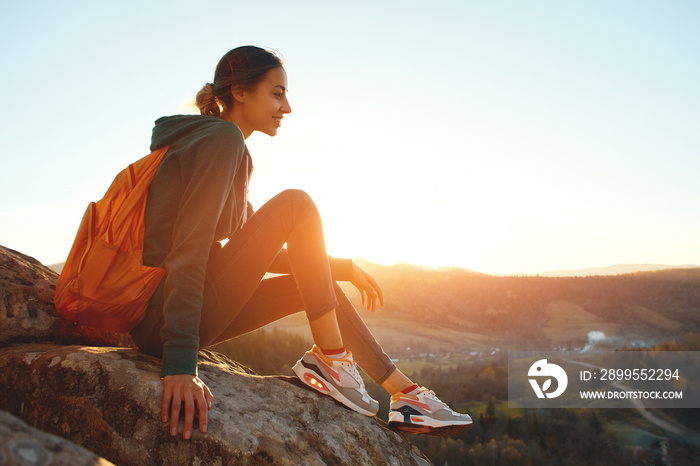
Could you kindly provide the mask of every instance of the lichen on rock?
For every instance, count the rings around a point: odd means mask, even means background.
[[[29,426],[24,422],[8,413],[0,411],[0,465],[8,465],[13,464],[37,466],[51,465],[56,466],[72,466],[77,464],[84,465],[106,466],[114,464],[71,442],[56,436],[42,432]]]

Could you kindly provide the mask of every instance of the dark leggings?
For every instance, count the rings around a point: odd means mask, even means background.
[[[201,348],[239,336],[293,313],[304,311],[310,321],[334,309],[345,345],[368,376],[378,383],[382,383],[396,368],[377,342],[353,306],[332,277],[319,212],[311,199],[304,191],[288,190],[277,195],[261,207],[229,240],[223,248],[215,248],[209,257],[199,335]],[[145,318],[131,333],[141,351],[158,356],[162,354],[160,330],[164,324],[162,306],[150,306]],[[276,271],[286,269],[290,274],[264,279],[274,262]],[[280,261],[278,254],[286,242],[288,255]]]

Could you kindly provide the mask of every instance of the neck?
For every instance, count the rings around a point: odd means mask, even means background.
[[[241,118],[237,118],[236,112],[232,110],[225,114],[221,114],[221,118],[225,120],[235,124],[240,129],[243,134],[245,141],[252,134],[253,130],[246,128],[242,122]]]

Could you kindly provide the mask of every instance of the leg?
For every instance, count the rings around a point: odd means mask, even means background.
[[[282,247],[286,242],[292,274],[309,320],[316,320],[337,307],[320,217],[312,200],[302,191],[288,190],[276,196],[260,208],[241,229],[232,236],[224,248],[212,253],[207,271],[206,286],[200,329],[200,346],[207,346],[216,341],[221,341],[226,331],[236,319],[257,290],[262,279]]]
[[[309,325],[311,330],[314,342],[321,348],[328,349],[334,349],[344,347],[343,341],[339,327],[335,309],[319,317],[309,321]]]
[[[200,323],[200,348],[234,336],[230,330],[231,325],[259,286],[262,279],[283,245],[287,243],[290,269],[294,275],[294,291],[303,304],[298,310],[306,310],[308,318],[314,319],[322,316],[337,307],[320,218],[313,202],[303,191],[289,190],[279,194],[262,206],[248,221],[245,226],[234,234],[224,248],[214,248],[210,254],[205,283],[204,298]],[[139,348],[148,354],[161,357],[163,344],[159,333],[164,324],[162,304],[150,305],[144,319],[131,333]]]
[[[252,296],[235,318],[210,344],[218,343],[252,331],[284,317],[304,310],[304,304],[293,276],[285,275],[262,280]],[[334,284],[339,304],[335,312],[342,340],[353,353],[356,361],[375,382],[383,386],[386,380],[395,380],[399,372],[374,337],[354,307],[339,286]],[[406,385],[389,393],[392,394],[411,385],[411,381],[407,379]]]
[[[342,346],[342,339],[338,331],[339,323],[368,374],[387,389],[392,391],[408,380],[400,373],[382,350],[342,291],[332,280],[318,213],[307,195],[297,192],[285,192],[264,205],[221,251],[213,254],[207,276],[207,289],[200,327],[201,344],[204,346],[262,326],[273,316],[301,308],[305,309],[315,336],[336,347]],[[366,415],[376,414],[378,406],[367,394],[352,360],[326,360],[320,372],[325,375],[324,382],[319,384],[318,364],[323,360],[323,355],[308,353],[295,365],[295,373],[309,385],[332,396],[342,403]],[[293,280],[298,288],[298,293],[269,293],[269,287],[282,282],[265,280],[265,285],[260,284],[260,280],[273,262],[285,241],[288,245],[289,257],[293,278],[286,281],[288,289]],[[428,391],[423,391],[418,395],[425,406],[436,403],[437,410],[424,412],[422,422],[431,421],[442,423],[441,428],[451,428],[458,423],[461,429],[471,424],[471,418],[452,412]],[[413,430],[411,412],[406,410],[407,397],[392,397],[392,422]],[[339,372],[345,372],[356,385],[350,386],[340,382]],[[297,296],[302,305],[289,306],[290,296]],[[253,312],[256,305],[266,304],[265,312]],[[287,303],[280,307],[269,306],[275,300]],[[449,419],[434,420],[436,413],[442,418],[449,415]],[[331,313],[337,306],[337,319]],[[333,381],[333,371],[339,383]]]
[[[381,384],[382,388],[383,388],[391,395],[398,393],[414,385],[414,382],[399,370],[397,369],[389,375]]]
[[[330,396],[351,409],[368,416],[374,416],[378,409],[378,403],[367,394],[362,380],[357,370],[357,365],[349,355],[328,357],[315,345],[293,367],[293,371],[303,382],[319,392]],[[223,341],[261,327],[277,319],[304,309],[304,303],[295,282],[294,277],[287,275],[263,280],[246,305],[212,343]],[[326,313],[318,319],[310,320],[310,325],[317,345],[328,344],[330,349],[343,345],[334,311]],[[349,342],[363,338],[369,338],[373,341],[365,343],[363,347],[376,347],[381,349],[364,325],[365,332],[363,336],[357,335],[354,327],[349,327]],[[393,367],[388,357],[382,352],[385,361]],[[384,368],[383,373],[389,372]]]

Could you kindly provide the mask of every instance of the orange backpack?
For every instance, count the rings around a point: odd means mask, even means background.
[[[165,273],[164,268],[144,266],[142,258],[144,243],[145,224],[144,215],[149,186],[168,148],[164,147],[130,165],[118,174],[101,200],[90,203],[83,217],[73,245],[57,283],[54,301],[58,313],[67,319],[90,326],[126,334],[143,319],[149,300]]]

